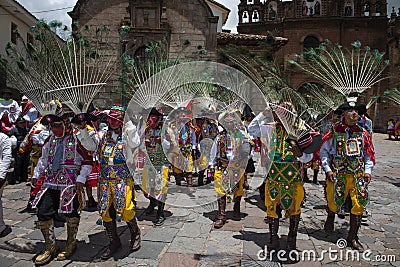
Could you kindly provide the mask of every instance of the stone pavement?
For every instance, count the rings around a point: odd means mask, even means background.
[[[118,229],[123,245],[121,250],[113,258],[103,262],[99,258],[108,243],[103,227],[95,224],[98,218],[97,212],[82,212],[81,224],[77,235],[78,249],[71,259],[66,261],[52,261],[48,266],[202,266],[369,266],[400,266],[400,201],[400,176],[397,171],[400,167],[398,152],[400,148],[400,141],[389,141],[384,134],[374,134],[374,141],[377,152],[377,164],[370,187],[371,203],[368,208],[369,214],[363,221],[360,238],[365,247],[371,250],[371,255],[364,255],[372,260],[346,260],[346,250],[339,249],[336,244],[339,238],[346,237],[349,224],[349,215],[344,219],[336,218],[334,233],[329,235],[321,230],[326,216],[322,185],[306,184],[307,201],[302,212],[297,245],[300,254],[305,251],[312,250],[323,259],[310,261],[307,257],[298,262],[261,260],[256,255],[263,256],[260,252],[268,242],[268,226],[263,222],[264,208],[259,198],[257,190],[248,190],[242,204],[242,218],[239,222],[232,220],[232,203],[228,204],[227,213],[229,221],[222,229],[215,230],[212,226],[216,213],[217,206],[215,202],[209,205],[194,209],[171,207],[166,206],[167,221],[160,227],[153,227],[152,222],[155,216],[143,216],[142,213],[148,202],[138,190],[138,210],[137,211],[140,226],[142,230],[142,249],[131,254],[128,249],[129,231],[125,223],[118,223]],[[40,231],[34,229],[35,215],[21,212],[26,207],[28,196],[28,187],[23,184],[6,186],[3,197],[5,222],[12,227],[12,233],[0,239],[0,266],[33,266],[33,258],[44,246]],[[283,248],[288,230],[288,219],[282,219],[279,233]],[[65,243],[66,235],[65,228],[56,228],[57,238],[62,247]],[[382,259],[393,257],[390,262],[376,262],[376,255],[383,255]],[[261,175],[254,177],[251,182],[253,187],[260,180]],[[329,257],[325,251],[330,249],[339,251]],[[325,179],[321,173],[318,180]]]

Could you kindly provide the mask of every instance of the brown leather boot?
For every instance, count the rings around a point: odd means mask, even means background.
[[[148,207],[144,210],[144,214],[147,215],[152,215],[154,213],[154,209],[156,206],[156,200],[152,197],[150,197],[150,202]]]
[[[127,222],[131,235],[131,243],[130,241],[131,248],[130,246],[131,251],[135,251],[139,249],[141,245],[141,232],[139,226],[138,226],[136,218],[134,218],[134,219],[128,222]]]
[[[226,220],[226,195],[224,195],[224,196],[218,199],[218,215],[215,222],[214,223],[214,228],[220,228],[225,224]]]
[[[324,225],[324,231],[328,232],[332,232],[334,231],[334,227],[335,213],[331,211],[328,209],[327,211],[328,213],[326,221]]]
[[[164,211],[165,203],[160,201],[158,201],[158,207],[156,220],[154,222],[154,226],[160,226],[164,224],[165,218]]]
[[[233,214],[233,218],[235,219],[239,219],[241,218],[240,209],[240,205],[241,197],[235,197],[234,201]]]
[[[43,235],[45,243],[45,247],[44,251],[35,258],[35,264],[38,265],[42,265],[46,264],[52,260],[52,259],[55,255],[57,251],[57,245],[55,239],[54,228],[53,219],[46,221],[37,221],[35,222],[36,226],[36,228],[40,229]]]
[[[108,235],[110,244],[109,245],[105,252],[101,255],[101,259],[106,260],[110,258],[118,249],[121,245],[121,243],[117,232],[117,228],[115,220],[110,222],[104,222],[103,225],[105,226],[107,235]]]
[[[65,260],[72,255],[76,248],[76,236],[78,229],[80,218],[75,217],[69,218],[67,216],[66,220],[67,224],[67,239],[66,246],[58,255],[56,259],[60,261]]]
[[[176,183],[177,186],[181,186],[182,180],[182,174],[180,174],[174,173],[174,175]]]
[[[270,241],[267,250],[270,251],[275,250],[276,253],[279,249],[280,245],[278,233],[279,227],[279,218],[276,218],[268,217],[269,225],[270,237]]]
[[[361,224],[362,215],[358,215],[350,214],[350,228],[347,239],[347,243],[351,248],[360,252],[360,253],[364,252],[364,249],[360,242],[358,240],[358,236],[357,236],[359,228],[360,228]]]
[[[286,248],[291,251],[294,250],[296,250],[296,241],[298,229],[298,227],[300,219],[300,214],[298,215],[294,215],[290,216],[290,223],[288,236],[287,240],[287,244]]]
[[[187,177],[187,188],[189,193],[193,193],[194,192],[193,185],[193,178],[192,174],[189,174]]]

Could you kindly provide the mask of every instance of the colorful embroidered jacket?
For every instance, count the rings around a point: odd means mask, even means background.
[[[265,116],[261,113],[259,113],[248,126],[249,132],[253,137],[260,137],[262,142],[262,151],[265,151],[266,162],[272,164],[266,164],[267,168],[270,168],[267,179],[284,184],[289,184],[295,182],[301,182],[302,180],[301,176],[300,163],[306,163],[311,161],[313,157],[313,154],[304,154],[299,158],[294,157],[293,153],[289,148],[289,144],[287,141],[288,135],[282,124],[274,122],[267,122]]]
[[[125,124],[124,131],[122,134],[118,134],[110,129],[106,132],[103,133],[99,147],[100,175],[100,180],[107,181],[115,181],[119,179],[133,179],[128,167],[126,155],[131,158],[133,154],[133,150],[137,148],[140,144],[140,137],[137,131],[137,127],[130,121]]]
[[[367,131],[360,126],[356,125],[350,127],[341,122],[334,126],[334,129],[327,132],[323,138],[324,142],[320,151],[322,166],[325,172],[333,171],[342,174],[350,174],[362,172],[371,174],[375,161],[375,153],[371,138]]]
[[[75,134],[70,134],[58,139],[57,139],[52,135],[42,149],[42,154],[34,171],[33,179],[38,179],[44,172],[45,179],[42,187],[62,190],[68,186],[73,185],[77,182],[85,183],[87,175],[89,174],[92,168],[91,164],[92,158],[91,154],[78,139]]]
[[[247,164],[248,157],[250,149],[249,138],[246,132],[240,130],[236,130],[229,133],[225,131],[221,133],[215,138],[213,147],[212,147],[210,155],[210,167],[214,167],[215,165],[219,168],[223,170],[230,164],[240,168],[245,168]]]

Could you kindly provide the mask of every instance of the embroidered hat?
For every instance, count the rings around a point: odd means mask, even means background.
[[[71,123],[80,123],[86,121],[84,122],[96,121],[98,118],[95,116],[89,113],[81,113],[76,115],[71,119]]]
[[[320,146],[322,142],[322,135],[316,132],[310,132],[300,137],[297,141],[297,143],[301,150],[305,153],[310,154],[316,151]]]

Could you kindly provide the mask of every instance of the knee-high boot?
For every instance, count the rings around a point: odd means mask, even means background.
[[[296,243],[298,228],[299,223],[300,219],[300,214],[298,215],[294,215],[290,216],[290,223],[288,236],[287,241],[287,249],[290,250],[296,250]]]
[[[66,247],[58,254],[57,259],[58,260],[65,260],[72,255],[76,248],[76,235],[78,230],[80,219],[79,217],[70,217],[72,218],[67,217],[66,219],[67,225],[67,238]]]
[[[270,240],[267,251],[268,250],[269,251],[273,250],[278,251],[280,246],[278,234],[279,226],[279,218],[276,218],[268,217],[269,225],[270,236]]]
[[[108,247],[105,252],[101,255],[101,259],[106,260],[110,258],[118,249],[121,245],[120,239],[117,232],[117,228],[115,220],[110,222],[105,222],[103,223],[106,229],[106,232],[110,242]]]
[[[181,186],[182,180],[182,174],[180,174],[174,173],[174,175],[176,183],[177,186]]]
[[[358,252],[363,252],[364,250],[363,246],[361,244],[358,240],[358,236],[357,236],[359,228],[360,228],[361,224],[362,215],[358,215],[350,214],[350,228],[347,239],[347,244],[352,247],[351,248],[360,251]]]
[[[235,197],[234,202],[233,212],[233,216],[235,219],[239,219],[241,218],[240,211],[240,205],[241,197]]]
[[[149,206],[145,209],[144,213],[145,215],[149,215],[153,214],[154,210],[154,209],[156,206],[156,200],[152,197],[149,198],[150,201]]]
[[[328,232],[332,232],[334,231],[334,227],[335,213],[331,211],[328,208],[328,213],[326,221],[324,225],[324,231]]]
[[[204,180],[205,170],[201,170],[200,172],[199,170],[198,177],[198,186],[203,186],[204,184]]]
[[[36,221],[36,228],[40,229],[44,238],[45,244],[45,248],[43,252],[36,257],[35,262],[36,265],[42,265],[46,264],[51,261],[57,250],[57,245],[55,239],[54,228],[53,219],[46,221]]]
[[[214,224],[214,228],[220,228],[225,224],[226,220],[226,195],[225,195],[218,199],[218,215]]]
[[[194,191],[193,186],[193,178],[192,174],[188,174],[190,175],[187,175],[187,186],[189,193],[192,193]]]
[[[156,226],[160,226],[164,224],[165,218],[164,211],[165,203],[161,201],[158,201],[158,207],[156,220],[154,221],[154,225]]]
[[[131,248],[130,246],[131,251],[135,251],[139,249],[141,245],[141,232],[139,226],[138,226],[136,218],[135,218],[128,222],[127,222],[130,232],[131,236],[131,240],[130,242]]]

